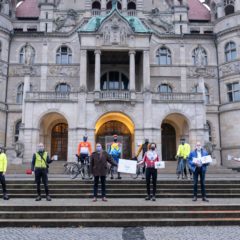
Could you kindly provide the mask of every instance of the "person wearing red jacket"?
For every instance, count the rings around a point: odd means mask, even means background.
[[[144,162],[146,169],[146,179],[147,195],[145,199],[145,200],[149,200],[151,199],[150,190],[150,181],[152,177],[153,190],[152,193],[152,201],[156,201],[156,194],[157,176],[157,170],[155,167],[155,163],[159,161],[159,157],[156,151],[156,145],[155,143],[151,143],[150,146],[150,150],[146,152],[143,158],[143,160],[138,164],[143,164]]]

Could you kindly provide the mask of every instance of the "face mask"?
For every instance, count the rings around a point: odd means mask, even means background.
[[[117,139],[114,139],[114,142],[117,142]]]
[[[197,146],[197,151],[200,151],[201,150],[201,146]]]
[[[85,143],[87,141],[87,137],[85,137],[83,139]]]
[[[101,152],[102,148],[101,146],[97,146],[96,148],[97,152]]]
[[[153,146],[151,146],[151,150],[154,151],[155,149],[155,147]]]
[[[39,147],[38,151],[40,152],[44,152],[44,147]]]
[[[181,142],[181,143],[183,146],[185,142]]]

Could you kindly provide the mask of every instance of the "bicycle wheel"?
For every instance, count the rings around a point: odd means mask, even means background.
[[[70,175],[71,179],[75,179],[79,174],[80,172],[78,164],[73,164],[70,168]]]
[[[72,168],[74,164],[75,164],[77,163],[70,162],[69,163],[65,163],[64,165],[64,169],[63,174],[65,174],[69,175],[71,171],[71,167]]]

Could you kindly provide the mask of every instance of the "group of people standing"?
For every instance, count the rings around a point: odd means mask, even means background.
[[[102,201],[107,201],[106,196],[106,176],[108,169],[108,163],[114,167],[117,167],[121,152],[121,148],[116,135],[112,136],[114,140],[110,147],[109,151],[105,151],[100,143],[96,143],[96,151],[92,152],[91,144],[87,140],[87,136],[84,136],[83,140],[78,147],[78,153],[80,161],[82,162],[86,156],[90,156],[90,164],[89,162],[90,170],[94,176],[93,193],[93,201],[96,203],[97,199],[99,180],[101,181]],[[186,166],[188,166],[190,176],[193,176],[194,182],[193,201],[197,201],[197,196],[198,176],[200,175],[202,199],[204,201],[209,201],[206,197],[205,182],[205,175],[208,164],[195,163],[193,159],[209,155],[202,147],[200,142],[197,142],[195,149],[191,152],[189,144],[187,144],[183,138],[182,140],[177,152],[178,162],[177,174],[179,179],[181,173],[187,178],[187,171]],[[146,181],[146,185],[147,195],[145,200],[149,200],[156,201],[157,177],[158,174],[155,163],[161,160],[157,153],[156,148],[157,147],[155,143],[149,143],[148,138],[140,147],[135,158],[137,158],[142,151],[142,160],[138,164],[144,166]],[[49,194],[48,183],[48,166],[53,160],[44,149],[44,145],[40,142],[37,152],[33,154],[31,169],[33,174],[35,175],[35,180],[37,188],[37,196],[36,201],[41,201],[41,189],[40,184],[43,183],[44,185],[47,201],[51,201],[51,198]],[[7,167],[7,159],[6,155],[3,151],[3,148],[0,148],[0,179],[3,190],[3,199],[8,200],[9,198],[6,190],[5,175]],[[152,195],[151,193],[150,184],[152,179]],[[118,179],[121,179],[120,173],[118,173]]]

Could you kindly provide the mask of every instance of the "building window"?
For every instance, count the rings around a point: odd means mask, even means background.
[[[59,64],[71,64],[72,62],[72,53],[71,49],[66,46],[62,46],[57,50],[56,59],[56,63]]]
[[[164,47],[162,47],[158,49],[157,52],[156,56],[157,60],[157,63],[160,65],[170,65],[171,63],[171,52],[168,48]]]
[[[71,91],[71,90],[70,86],[66,83],[61,83],[57,85],[55,89],[56,92],[65,93],[67,93]]]
[[[193,50],[192,58],[193,62],[193,65],[198,66],[204,66],[208,65],[208,60],[206,50],[200,46]]]
[[[227,89],[229,103],[230,102],[240,101],[240,89],[239,84],[240,83],[237,82],[233,83],[227,84]]]
[[[235,11],[234,4],[235,6],[235,0],[224,0],[224,5],[225,9],[224,7],[225,13],[225,15],[229,15],[234,13]]]
[[[130,1],[129,3],[128,1],[127,8],[129,10],[136,10],[136,3],[132,1]]]
[[[110,1],[112,0],[108,1],[107,6],[106,4],[107,10],[111,10],[112,8],[112,1]],[[122,8],[122,6],[120,2],[118,0],[117,7],[120,11]]]
[[[228,42],[225,46],[225,56],[226,62],[232,61],[236,59],[237,58],[237,54],[236,45],[235,43],[231,41],[232,42]]]
[[[99,9],[100,11],[101,7],[101,3],[97,1],[94,1],[92,4],[92,9]]]
[[[172,93],[172,89],[171,86],[170,86],[167,84],[161,84],[158,88],[158,92],[163,93]]]
[[[109,72],[104,74],[101,78],[101,90],[129,90],[129,80],[125,74],[115,71],[111,71]]]
[[[14,142],[17,142],[19,139],[19,135],[21,124],[22,121],[21,120],[17,121],[17,122],[15,126],[15,129]]]
[[[18,104],[22,104],[23,100],[24,87],[24,83],[22,83],[18,86],[17,91],[17,96],[16,101]],[[32,85],[30,85],[30,91],[32,91]]]
[[[206,123],[207,127],[208,133],[209,140],[208,138],[209,142],[212,142],[212,132],[211,125],[209,121],[207,121]]]
[[[205,103],[208,104],[210,103],[210,96],[209,89],[205,84]],[[195,85],[193,89],[193,92],[196,93],[201,93],[202,92],[199,85]]]

